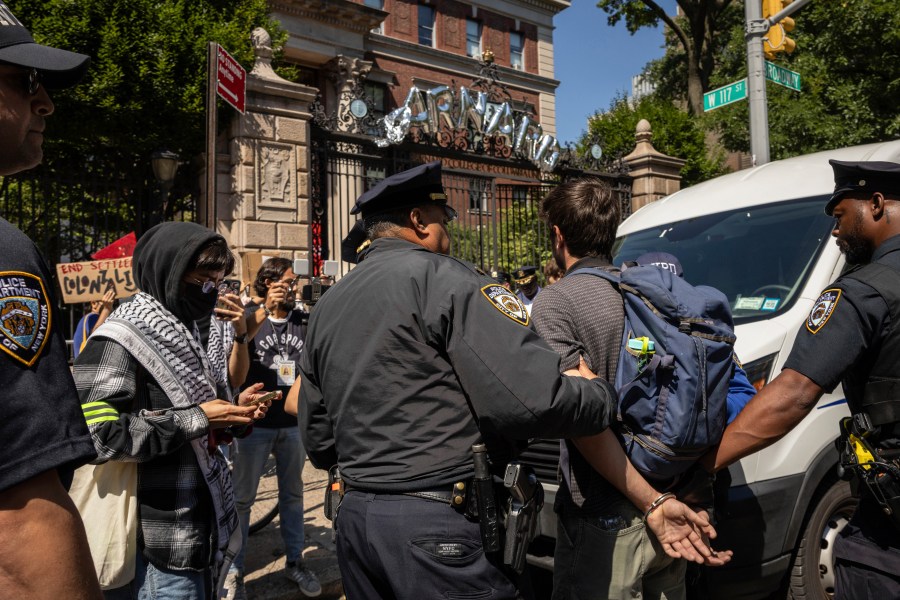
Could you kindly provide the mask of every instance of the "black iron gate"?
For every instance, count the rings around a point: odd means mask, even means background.
[[[459,219],[451,225],[451,255],[471,262],[486,269],[496,266],[509,270],[524,264],[541,265],[549,256],[549,236],[538,215],[539,202],[555,182],[540,182],[536,168],[530,178],[519,175],[495,175],[489,163],[481,170],[455,167],[444,162],[443,181],[449,204],[459,212]],[[385,177],[432,159],[424,156],[409,145],[379,148],[370,139],[360,136],[327,133],[314,129],[312,163],[310,217],[312,258],[318,275],[325,260],[341,261],[340,273],[345,274],[351,266],[341,260],[340,242],[357,219],[348,212],[357,198]],[[472,163],[472,157],[465,156],[466,163]]]
[[[537,169],[524,166],[521,161],[506,161],[469,154],[437,151],[433,146],[424,148],[414,143],[379,148],[368,136],[333,133],[313,126],[310,192],[310,245],[315,274],[320,274],[325,260],[340,261],[339,274],[347,273],[351,265],[342,261],[340,243],[357,219],[348,212],[358,197],[387,176],[438,157],[444,160],[443,181],[449,204],[459,212],[459,219],[451,225],[451,255],[469,261],[486,270],[497,267],[510,272],[523,265],[535,265],[539,270],[551,256],[549,233],[539,214],[541,200],[560,181],[585,174],[581,171],[555,173],[550,180]],[[624,217],[630,213],[631,197],[630,177],[623,173],[615,174],[589,173],[608,180],[619,195]]]
[[[0,179],[0,215],[24,232],[36,245],[53,270],[58,263],[89,261],[93,253],[132,231],[137,233],[161,220],[195,220],[195,201],[182,183],[187,177],[178,179],[164,215],[158,186],[149,174],[137,173],[115,177],[86,168],[61,168],[57,170],[43,166],[36,169]],[[53,281],[62,314],[62,327],[67,339],[71,339],[75,324],[84,313],[82,304],[63,304],[58,282]]]

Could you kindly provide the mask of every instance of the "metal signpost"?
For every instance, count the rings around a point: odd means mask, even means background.
[[[216,176],[217,172],[216,157],[217,111],[217,95],[238,111],[244,114],[246,103],[246,71],[231,55],[215,42],[208,43],[207,109],[206,150],[206,193],[206,226],[215,232],[216,226]]]
[[[785,19],[812,0],[795,0],[778,13],[766,19],[762,18],[762,4],[757,0],[746,0],[745,7],[747,52],[749,108],[750,116],[750,139],[752,163],[754,166],[768,163],[770,159],[769,149],[768,122],[765,85],[768,68],[764,61],[763,38],[771,26]],[[794,82],[793,77],[788,77],[782,81],[772,80],[782,85],[787,81]],[[790,87],[799,91],[799,74],[787,71],[796,76],[797,88]]]
[[[709,111],[747,98],[747,79],[741,80],[711,91],[704,94],[704,112]]]

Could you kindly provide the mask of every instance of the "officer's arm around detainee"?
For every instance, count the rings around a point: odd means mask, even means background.
[[[529,327],[505,315],[480,289],[470,290],[448,290],[452,321],[446,329],[446,348],[459,380],[471,403],[483,434],[496,433],[510,439],[526,439],[536,437],[554,438],[590,435],[606,429],[614,412],[616,393],[612,385],[601,379],[590,380],[559,375],[559,355]]]
[[[824,392],[823,388],[804,375],[791,369],[785,369],[753,398],[726,429],[720,444],[703,459],[704,467],[710,471],[717,471],[742,458],[775,443],[795,427],[810,411]]]

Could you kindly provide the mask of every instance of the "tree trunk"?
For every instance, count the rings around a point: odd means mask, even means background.
[[[700,68],[698,64],[698,56],[693,52],[688,52],[687,56],[688,70],[687,93],[688,107],[691,115],[698,116],[703,114],[703,97],[704,91]]]

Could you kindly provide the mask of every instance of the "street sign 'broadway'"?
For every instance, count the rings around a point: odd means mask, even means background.
[[[765,60],[766,75],[766,79],[780,85],[799,92],[801,89],[801,75],[778,65]]]
[[[747,98],[747,80],[743,79],[704,94],[704,111],[709,111]]]
[[[246,70],[226,51],[221,46],[217,45],[217,92],[220,97],[237,110],[243,114],[245,110],[246,90]]]

